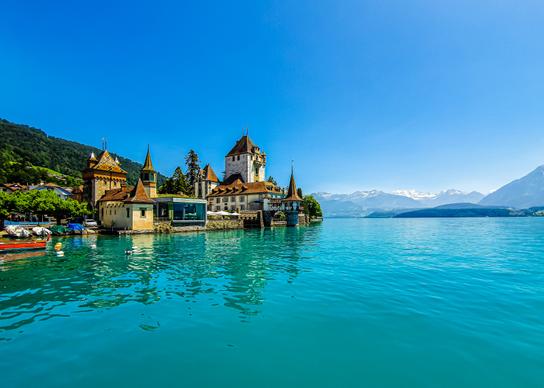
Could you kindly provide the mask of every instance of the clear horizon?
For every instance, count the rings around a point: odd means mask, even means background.
[[[248,126],[251,138],[269,154],[267,173],[285,187],[294,159],[297,183],[306,192],[348,193],[374,189],[390,192],[401,188],[433,193],[451,188],[488,193],[544,164],[543,110],[544,58],[544,5],[536,1],[516,2],[425,1],[353,2],[251,2],[188,4],[167,1],[150,4],[95,2],[88,5],[61,1],[54,4],[8,1],[1,6],[4,18],[0,30],[0,47],[4,60],[0,62],[0,118],[40,128],[50,135],[100,147],[101,139],[106,136],[111,151],[142,163],[149,142],[155,166],[163,174],[170,175],[190,148],[195,149],[204,164],[209,163],[219,175],[224,169],[224,156]]]

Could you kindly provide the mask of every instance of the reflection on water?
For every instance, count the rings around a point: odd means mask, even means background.
[[[263,293],[268,280],[284,275],[291,283],[303,268],[301,248],[317,238],[320,227],[291,228],[170,235],[136,235],[128,237],[95,236],[67,238],[61,240],[65,257],[56,257],[51,248],[57,240],[50,244],[48,252],[38,252],[15,255],[2,261],[0,265],[0,330],[4,331],[17,329],[36,321],[71,314],[114,308],[129,302],[153,304],[163,299],[177,299],[193,303],[200,295],[213,295],[198,302],[220,303],[229,308],[239,310],[242,319],[258,313],[264,298]],[[125,249],[132,249],[134,254],[126,255]]]

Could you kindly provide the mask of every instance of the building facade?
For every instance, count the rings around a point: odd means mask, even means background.
[[[89,203],[93,209],[95,208],[99,199],[109,190],[118,189],[125,185],[126,187],[126,178],[127,172],[121,168],[119,161],[113,158],[106,149],[97,158],[92,152],[87,161],[87,166],[83,172],[84,187],[83,188],[83,200]]]
[[[144,186],[146,193],[149,198],[157,198],[157,173],[154,169],[152,164],[150,152],[150,148],[149,145],[143,167],[140,173],[140,178]]]
[[[197,198],[204,199],[210,194],[213,189],[219,185],[219,180],[216,174],[212,168],[208,163],[201,171],[199,178],[195,184],[195,195]]]
[[[251,140],[248,135],[244,135],[238,140],[234,146],[225,157],[225,181],[227,181],[229,177],[238,176],[245,183],[261,182],[265,180],[266,154],[259,149]]]
[[[143,182],[139,179],[137,185],[130,190],[125,184],[119,188],[109,190],[98,200],[100,219],[102,226],[109,229],[122,230],[153,230],[154,226],[153,200],[149,198],[145,190]]]

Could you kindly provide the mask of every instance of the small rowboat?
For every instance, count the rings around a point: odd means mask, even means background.
[[[4,242],[0,242],[0,252],[30,250],[45,249],[46,245],[49,240],[49,235],[46,240],[38,240],[28,241],[30,240],[22,241]]]

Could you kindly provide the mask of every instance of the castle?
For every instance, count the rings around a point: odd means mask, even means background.
[[[208,211],[253,212],[259,212],[269,218],[280,211],[287,214],[287,225],[298,225],[298,214],[302,209],[302,198],[298,195],[293,170],[291,174],[289,188],[286,193],[274,183],[265,180],[265,173],[267,158],[265,153],[246,134],[239,139],[225,157],[225,174],[223,182],[219,183],[215,174],[208,164],[202,173],[201,178],[196,184],[195,191],[203,198],[208,198]]]
[[[93,153],[88,157],[84,175],[83,197],[97,213],[99,219],[105,228],[133,230],[153,230],[156,222],[167,222],[175,226],[204,226],[207,221],[207,212],[224,212],[237,213],[244,219],[258,218],[261,225],[271,225],[271,220],[278,214],[285,214],[287,225],[297,225],[302,207],[302,199],[297,192],[293,171],[291,173],[289,187],[286,193],[274,183],[265,180],[267,156],[246,134],[240,138],[225,157],[225,174],[221,183],[211,165],[206,165],[200,172],[199,177],[194,187],[195,196],[201,199],[181,198],[176,195],[157,195],[157,173],[153,167],[149,145],[137,184],[133,187],[127,186],[127,172],[123,170],[118,159],[105,150],[97,156]]]

